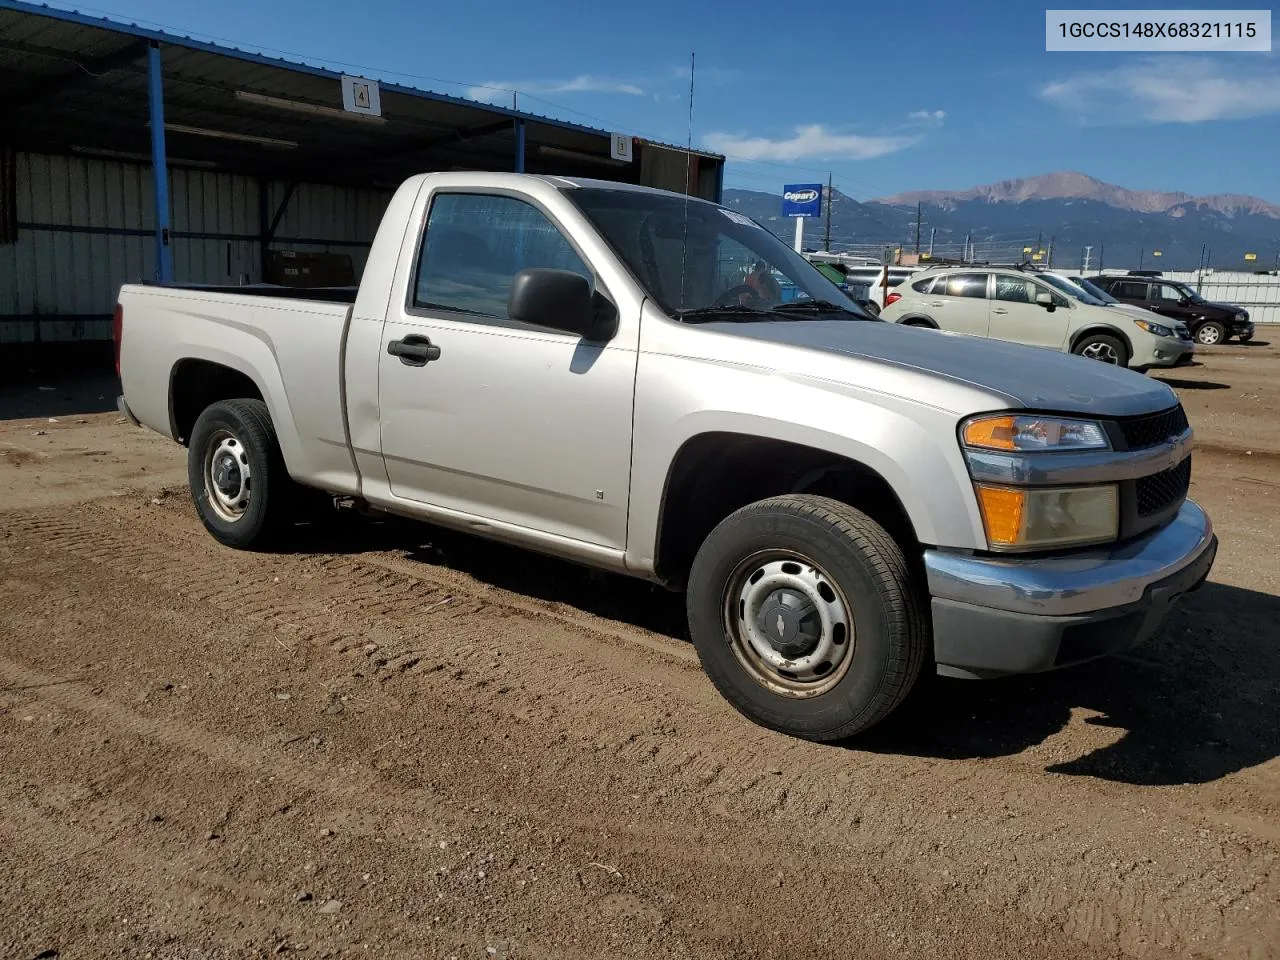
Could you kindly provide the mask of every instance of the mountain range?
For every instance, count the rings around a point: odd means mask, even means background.
[[[888,246],[915,249],[917,203],[921,210],[921,250],[927,250],[932,235],[935,257],[960,257],[967,241],[975,259],[1021,260],[1024,247],[1052,249],[1054,265],[1080,267],[1088,244],[1091,270],[1100,266],[1194,269],[1206,258],[1216,269],[1274,269],[1280,250],[1280,206],[1255,197],[1232,194],[1197,196],[1175,192],[1132,190],[1076,172],[1056,172],[953,191],[937,190],[911,191],[862,203],[834,190],[831,205],[831,249],[876,254]],[[755,191],[726,189],[723,202],[755,218],[789,243],[794,237],[794,225],[781,216],[779,196]],[[805,249],[822,249],[824,222],[806,223]],[[1256,261],[1244,261],[1245,253],[1256,253]]]

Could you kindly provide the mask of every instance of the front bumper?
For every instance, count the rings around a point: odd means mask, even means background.
[[[1173,367],[1180,366],[1193,362],[1195,351],[1195,346],[1193,342],[1172,338],[1161,338],[1151,351],[1151,359],[1147,367]]]
[[[932,550],[924,554],[932,603],[935,657],[939,673],[950,676],[979,677],[1050,670],[1127,649],[1144,641],[1157,630],[1174,601],[1205,581],[1216,556],[1217,540],[1206,512],[1188,499],[1172,522],[1150,534],[1114,547],[1043,559],[978,557]]]

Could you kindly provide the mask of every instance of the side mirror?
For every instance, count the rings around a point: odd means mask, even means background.
[[[601,296],[593,295],[589,281],[581,275],[571,271],[543,268],[530,268],[521,271],[514,277],[508,298],[507,312],[510,319],[520,322],[576,334],[588,339],[609,339],[616,331],[616,309]]]
[[[1055,310],[1055,305],[1052,295],[1048,293],[1043,292],[1036,294],[1035,302],[1046,309],[1051,312]]]
[[[1179,298],[1177,302],[1179,306],[1184,307],[1188,306],[1191,302],[1188,297],[1183,296]]]

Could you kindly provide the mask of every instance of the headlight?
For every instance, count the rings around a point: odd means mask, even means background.
[[[1164,325],[1140,319],[1135,319],[1134,322],[1138,327],[1155,336],[1173,338],[1176,334],[1174,330]]]
[[[1114,541],[1118,535],[1119,516],[1117,487],[1113,484],[1070,488],[1018,488],[975,483],[988,542],[992,549],[1003,550],[1065,547]]]
[[[998,415],[978,417],[965,422],[961,432],[963,443],[970,448],[1016,452],[1056,450],[1066,451],[1100,449],[1109,449],[1110,445],[1102,425],[1094,421],[1023,415]]]

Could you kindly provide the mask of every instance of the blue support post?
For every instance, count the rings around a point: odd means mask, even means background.
[[[157,280],[170,283],[174,278],[171,238],[169,190],[165,136],[163,100],[162,65],[159,44],[151,40],[148,50],[148,99],[152,152],[152,164],[155,206],[155,240],[156,246],[155,275]]]
[[[521,118],[515,119],[515,138],[516,142],[515,151],[515,172],[520,173],[525,172],[525,121]]]

